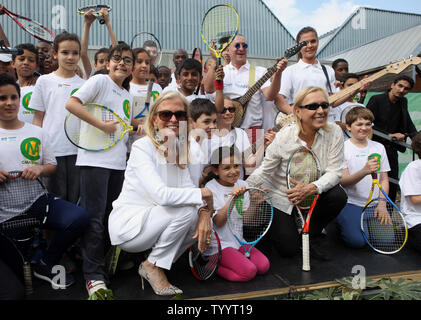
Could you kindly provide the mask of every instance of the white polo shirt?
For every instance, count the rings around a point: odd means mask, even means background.
[[[249,75],[250,65],[248,61],[238,69],[231,64],[231,63],[224,67],[224,89],[223,91],[224,95],[232,99],[240,97],[246,93],[249,88]],[[262,85],[262,86],[252,97],[248,104],[247,109],[241,128],[246,129],[255,126],[263,126],[263,105],[264,99],[262,95],[262,89],[271,85],[269,80]],[[267,69],[262,67],[256,66],[255,69],[255,79],[252,84],[259,80],[267,71]]]
[[[326,93],[329,93],[329,88],[326,77],[319,61],[315,64],[307,64],[300,59],[296,64],[289,66],[283,71],[281,79],[281,87],[279,93],[285,97],[287,103],[292,104],[298,92],[303,88],[309,86],[316,86],[325,89]],[[333,92],[337,91],[334,85],[335,79],[335,75],[334,71],[330,66],[326,65],[326,68],[330,82],[330,85]]]

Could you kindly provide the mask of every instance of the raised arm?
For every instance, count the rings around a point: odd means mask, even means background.
[[[89,78],[91,74],[92,70],[92,67],[89,59],[88,52],[89,34],[90,28],[92,24],[96,19],[94,15],[93,14],[94,10],[92,9],[90,10],[84,14],[84,26],[82,35],[81,40],[81,58],[82,62],[85,72],[87,78]]]

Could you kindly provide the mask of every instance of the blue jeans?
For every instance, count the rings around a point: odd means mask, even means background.
[[[340,236],[347,246],[354,248],[361,248],[365,246],[366,242],[363,236],[361,229],[361,215],[363,208],[353,204],[347,203],[336,219],[337,225],[340,232]]]

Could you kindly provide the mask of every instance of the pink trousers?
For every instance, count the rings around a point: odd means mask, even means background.
[[[231,247],[228,247],[222,250],[221,262],[218,268],[217,273],[219,276],[227,280],[235,282],[245,282],[254,278],[258,274],[264,274],[270,269],[270,263],[266,256],[257,249],[253,248],[250,253],[250,257],[246,258],[244,249],[241,246],[238,250]]]

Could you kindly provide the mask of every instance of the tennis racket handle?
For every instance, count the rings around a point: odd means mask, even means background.
[[[31,268],[29,263],[27,262],[25,262],[23,266],[24,279],[25,291],[25,295],[31,295],[33,292],[32,279]]]
[[[309,242],[309,234],[307,233],[303,233],[302,236],[302,250],[303,258],[302,256],[303,261],[302,270],[305,271],[310,271],[310,261]]]

